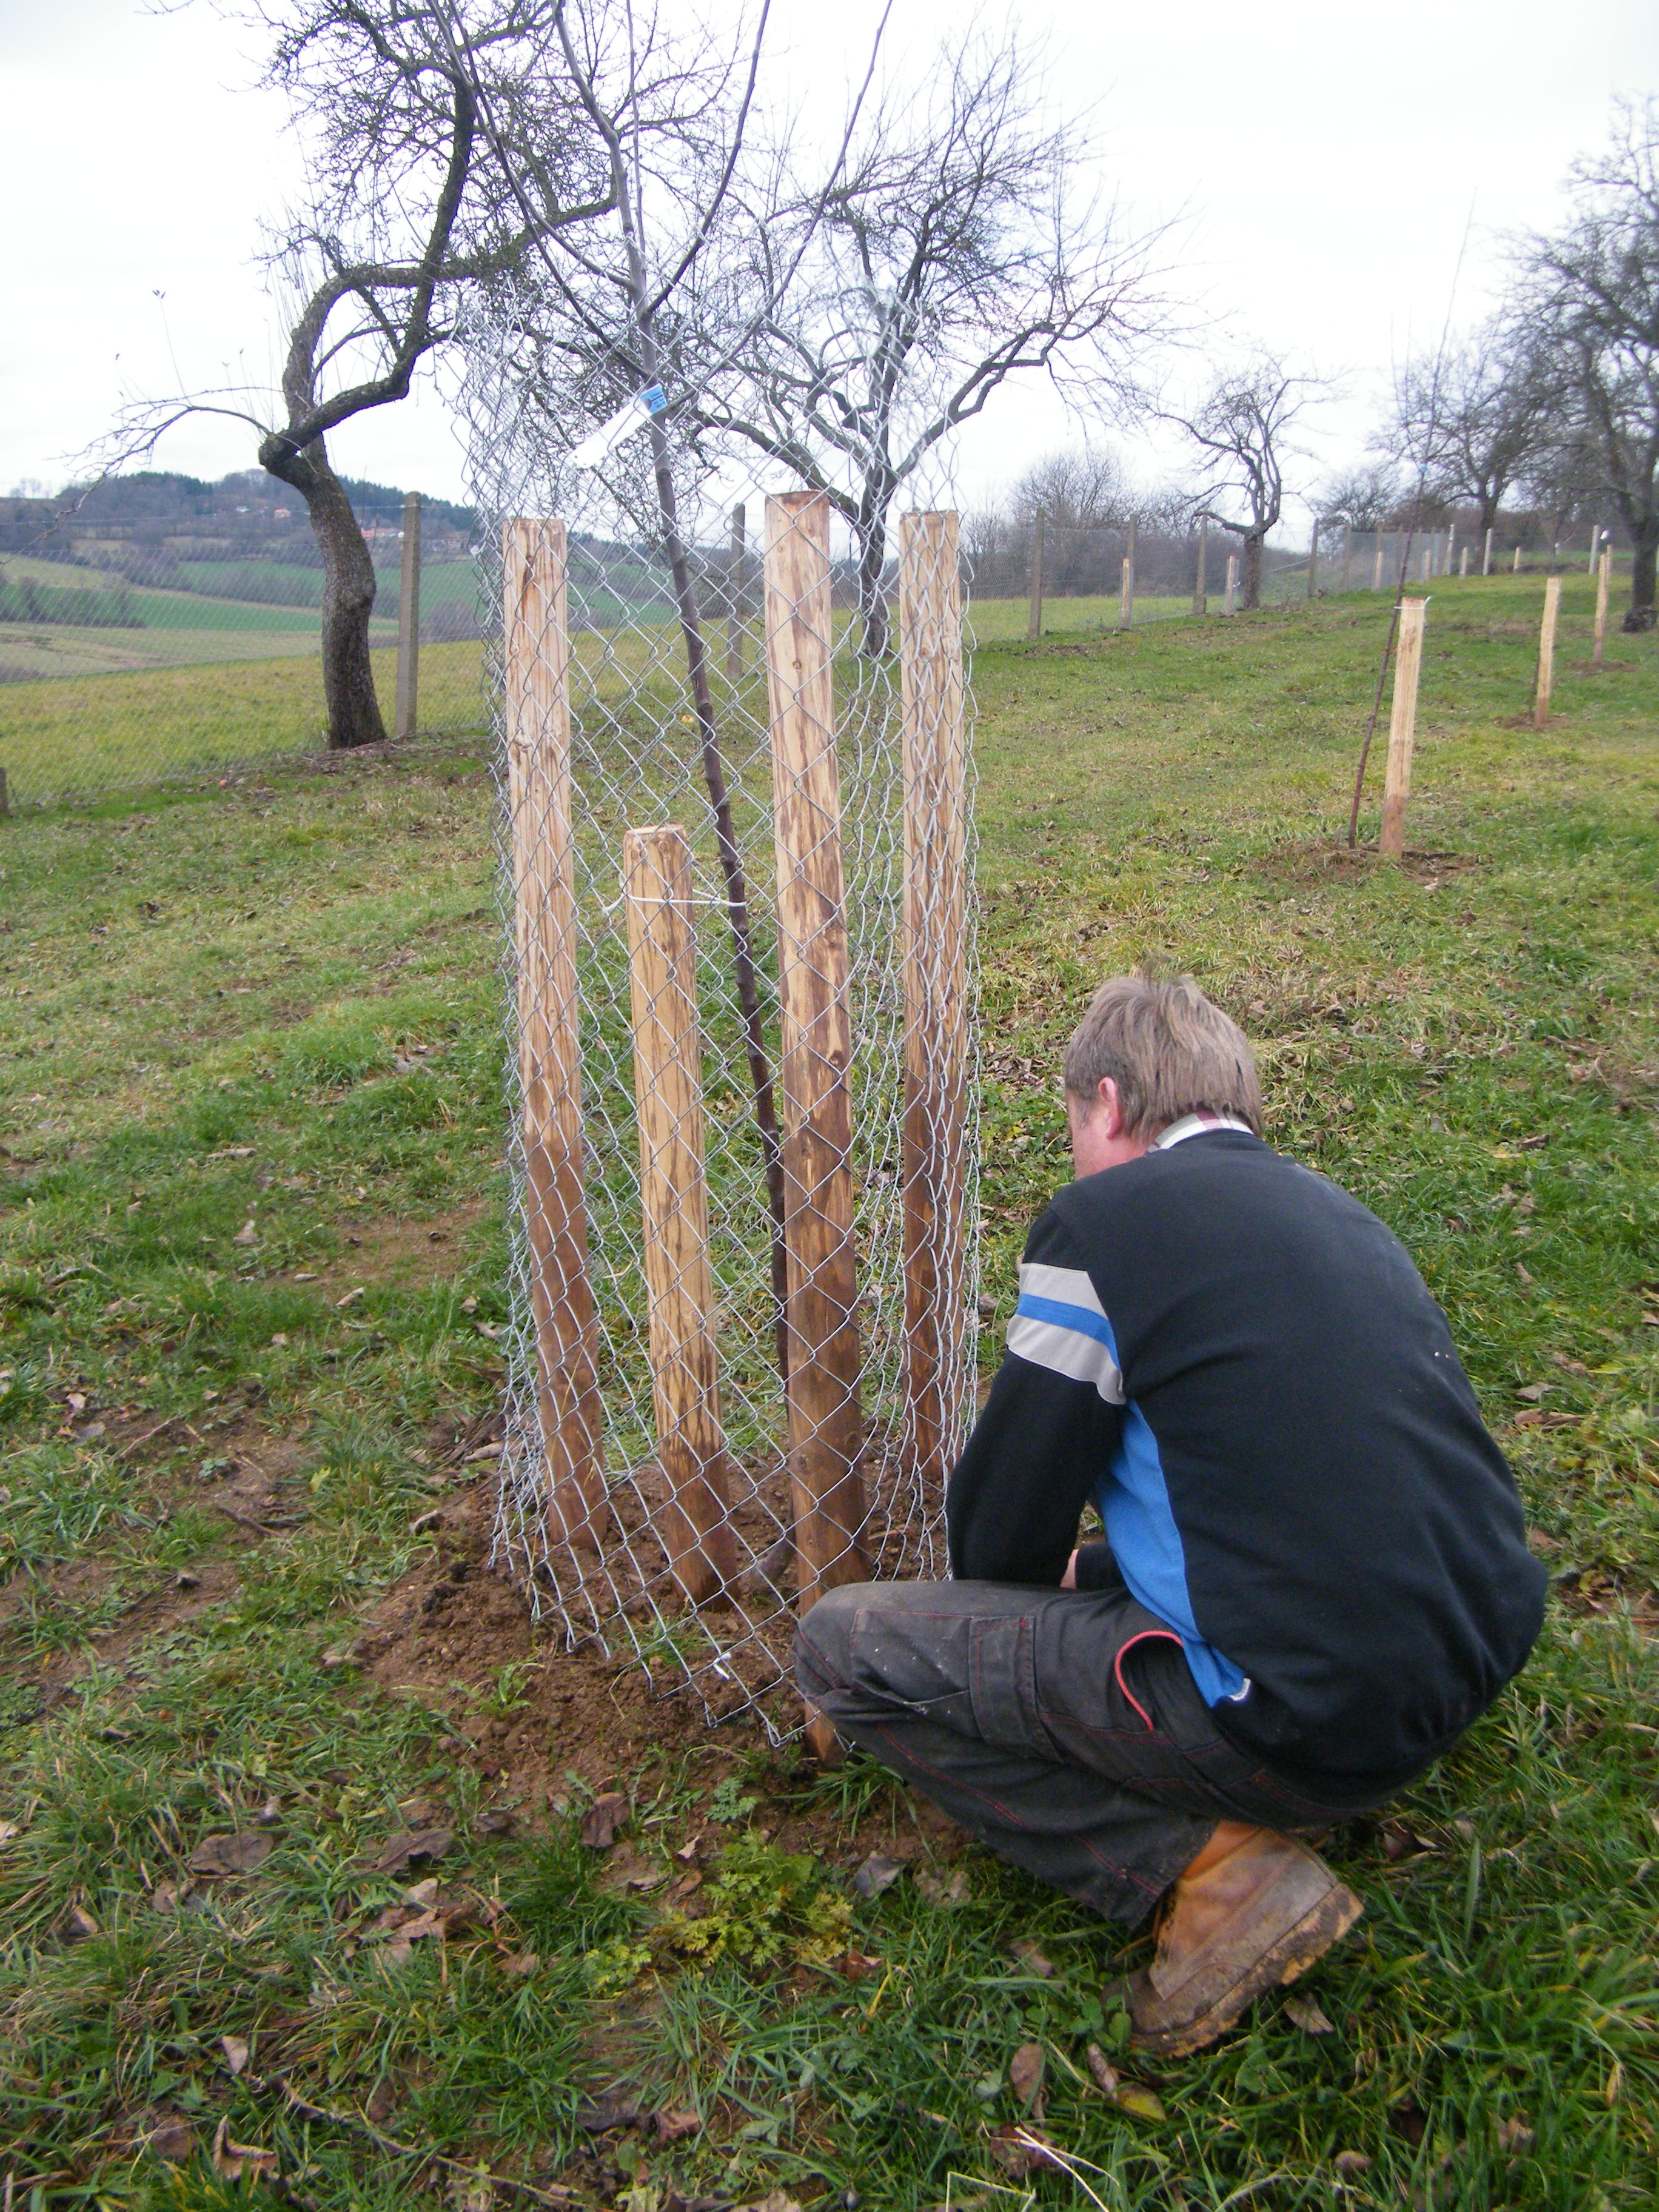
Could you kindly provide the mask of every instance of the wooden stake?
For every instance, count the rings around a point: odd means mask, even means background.
[[[1316,596],[1319,520],[1316,515],[1311,526],[1310,544],[1307,567],[1306,593],[1308,599],[1311,600]]]
[[[1206,613],[1207,594],[1207,517],[1200,520],[1196,556],[1195,576],[1192,611],[1194,616],[1202,617]]]
[[[1373,589],[1380,591],[1382,587],[1384,559],[1384,534],[1379,526],[1375,550]]]
[[[1601,533],[1601,526],[1598,524],[1592,532],[1587,575],[1595,576]]]
[[[1512,565],[1512,574],[1519,574],[1521,570],[1522,555],[1522,547],[1518,544],[1515,547]]]
[[[744,504],[739,503],[732,510],[727,599],[728,602],[726,668],[728,683],[735,686],[742,677],[744,656],[743,612],[744,599],[744,572],[746,515]]]
[[[1431,542],[1424,545],[1421,551],[1420,566],[1421,580],[1426,582],[1431,580],[1434,548]]]
[[[1547,726],[1553,683],[1554,642],[1561,584],[1560,576],[1553,574],[1547,580],[1540,629],[1534,714],[1534,726],[1540,731]]]
[[[1490,577],[1492,568],[1493,529],[1489,526],[1486,532],[1483,554],[1482,577]]]
[[[829,502],[824,494],[798,492],[766,501],[765,588],[776,861],[789,1340],[788,1426],[799,1607],[804,1613],[824,1589],[869,1576],[861,1540],[866,1512],[857,1461],[862,1445],[848,1070],[852,1054],[833,686]]]
[[[623,871],[630,975],[645,1270],[649,1304],[649,1350],[659,1456],[670,1492],[659,1534],[678,1585],[694,1605],[715,1595],[734,1579],[724,1432],[721,1421],[708,1236],[690,851],[684,830],[672,825],[627,831]]]
[[[1461,578],[1467,579],[1468,574],[1471,548],[1466,544],[1461,552],[1459,574]]]
[[[1610,586],[1611,548],[1602,549],[1598,567],[1598,578],[1592,661],[1592,666],[1598,669],[1602,666]],[[3,780],[0,775],[0,794],[3,794]]]
[[[1410,790],[1416,708],[1426,606],[1424,599],[1404,599],[1401,606],[1379,852],[1384,856],[1397,859],[1402,857],[1404,812]]]
[[[1043,590],[1044,518],[1040,511],[1035,518],[1033,544],[1030,584],[1030,603],[1028,618],[1028,639],[1035,641],[1041,636]]]
[[[1132,626],[1133,599],[1133,560],[1126,555],[1121,563],[1120,630],[1127,629]]]
[[[538,1362],[538,1413],[550,1479],[550,1535],[595,1559],[610,1518],[601,1466],[602,1413],[593,1355],[593,1307],[587,1267],[574,941],[574,852],[572,835],[565,526],[561,521],[512,520],[505,525],[506,726],[514,887],[520,1054],[532,1299]]]
[[[1447,534],[1444,565],[1442,573],[1449,577],[1452,572],[1452,565],[1455,547],[1456,535],[1455,524],[1449,525]]]
[[[417,491],[405,494],[403,513],[394,737],[403,739],[415,735],[417,726],[417,676],[418,671],[420,554],[422,496]]]
[[[964,693],[958,516],[947,513],[907,515],[901,520],[900,609],[905,842],[904,923],[904,1114],[902,1162],[906,1346],[906,1453],[927,1498],[939,1500],[961,1442],[947,1386],[968,1370],[969,1345],[963,1269],[966,1197],[963,1143],[969,1062]]]
[[[1340,588],[1344,593],[1347,591],[1349,581],[1352,546],[1352,526],[1350,521],[1345,520],[1343,527],[1342,550]]]
[[[1226,617],[1232,617],[1236,611],[1236,601],[1238,576],[1238,558],[1237,555],[1229,555],[1227,568],[1224,610]]]

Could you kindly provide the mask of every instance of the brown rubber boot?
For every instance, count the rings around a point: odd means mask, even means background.
[[[1273,1831],[1257,1829],[1200,1873],[1180,1876],[1168,1896],[1152,1965],[1128,1978],[1125,1991],[1133,2025],[1131,2046],[1165,2056],[1182,2056],[1212,2043],[1236,2022],[1252,2001],[1276,1984],[1291,1982],[1358,1921],[1364,1905],[1312,1850]]]

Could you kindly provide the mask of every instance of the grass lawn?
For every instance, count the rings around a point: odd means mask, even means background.
[[[1193,969],[1258,1040],[1275,1143],[1342,1181],[1400,1231],[1442,1301],[1489,1419],[1516,1465],[1553,1595],[1538,1652],[1461,1748],[1382,1820],[1351,1824],[1328,1849],[1367,1906],[1356,1937],[1212,2051],[1177,2063],[1125,2060],[1111,1984],[1139,1945],[992,1862],[859,1761],[826,1777],[735,1725],[708,1732],[635,1668],[559,1647],[488,1565],[503,1297],[500,994],[488,778],[476,747],[434,745],[0,824],[0,2168],[9,2206],[228,2207],[261,2196],[261,2153],[304,2207],[617,2205],[632,2212],[766,2200],[876,2209],[1088,2202],[1062,2174],[1011,2179],[993,2134],[1021,2116],[1010,2067],[1023,2045],[1045,2054],[1046,2129],[1106,2207],[1645,2207],[1659,2166],[1659,639],[1613,637],[1604,672],[1586,668],[1591,585],[1567,576],[1550,728],[1527,717],[1541,580],[1437,582],[1430,606],[1407,865],[1351,862],[1340,836],[1387,611],[1371,593],[1120,635],[1079,625],[1027,646],[1013,611],[977,611],[987,1287],[1006,1319],[1024,1227],[1066,1170],[1056,1057],[1093,981],[1147,956]],[[612,1790],[630,1814],[612,1850],[584,1848],[579,1824]],[[1091,2043],[1137,2086],[1123,2104],[1094,2087]],[[867,1900],[850,1876],[872,1850],[903,1870]],[[1361,828],[1376,836],[1382,744]]]

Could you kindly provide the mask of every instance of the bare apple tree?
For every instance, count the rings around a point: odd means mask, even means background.
[[[860,652],[877,659],[888,649],[888,613],[883,586],[890,511],[898,491],[948,434],[979,413],[1010,378],[1036,372],[1097,415],[1133,405],[1132,361],[1162,319],[1151,270],[1152,238],[1125,238],[1112,211],[1079,185],[1088,148],[1081,125],[1052,116],[1040,67],[1011,38],[997,45],[975,37],[945,49],[924,85],[890,83],[858,123],[828,190],[802,192],[785,155],[775,162],[768,190],[750,202],[749,259],[720,297],[718,312],[752,332],[734,378],[714,380],[687,403],[702,429],[735,438],[827,495],[856,550]]]
[[[1291,441],[1294,425],[1328,388],[1322,379],[1293,371],[1262,349],[1241,365],[1219,375],[1191,414],[1170,413],[1200,452],[1201,479],[1194,498],[1194,511],[1240,538],[1243,550],[1243,608],[1248,611],[1260,606],[1263,549],[1267,537],[1282,518],[1285,463],[1303,450]],[[1224,506],[1244,508],[1243,520],[1224,510]]]
[[[1511,315],[1501,315],[1446,352],[1444,361],[1410,360],[1396,379],[1393,416],[1382,441],[1392,459],[1416,466],[1424,461],[1430,496],[1449,503],[1466,501],[1478,508],[1481,533],[1494,526],[1505,496],[1529,479],[1548,446],[1552,421],[1551,380],[1527,330]]]
[[[1619,102],[1607,151],[1576,163],[1571,173],[1572,220],[1555,235],[1532,235],[1521,246],[1521,304],[1550,369],[1557,405],[1553,429],[1573,477],[1591,459],[1631,538],[1633,551],[1631,600],[1622,626],[1631,632],[1652,628],[1656,620],[1656,558],[1659,554],[1659,106],[1651,100]]]
[[[539,240],[589,225],[615,205],[609,160],[565,85],[556,40],[563,0],[264,0],[256,16],[273,37],[264,82],[283,91],[307,146],[308,203],[272,243],[264,258],[288,307],[286,357],[274,405],[247,392],[185,394],[133,408],[109,444],[113,464],[147,453],[185,415],[228,415],[257,432],[258,463],[303,498],[322,562],[322,663],[330,747],[347,748],[385,738],[369,653],[369,622],[377,586],[368,547],[327,452],[327,436],[350,419],[406,398],[416,369],[455,335],[457,309],[467,288],[511,272]]]

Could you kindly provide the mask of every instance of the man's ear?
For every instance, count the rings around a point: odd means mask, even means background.
[[[1109,1140],[1115,1139],[1123,1134],[1125,1125],[1115,1079],[1107,1077],[1101,1079],[1098,1087],[1099,1109],[1104,1117],[1103,1134]]]

